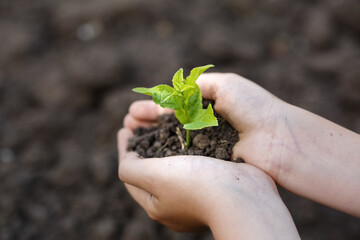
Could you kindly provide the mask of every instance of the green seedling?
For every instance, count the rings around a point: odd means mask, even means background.
[[[134,88],[133,91],[135,92],[152,96],[154,102],[164,108],[174,109],[176,117],[186,130],[186,143],[188,148],[190,145],[190,130],[196,130],[213,126],[218,126],[218,122],[213,113],[213,109],[210,103],[206,109],[203,109],[201,89],[200,89],[196,82],[199,76],[210,67],[214,67],[214,65],[208,65],[192,69],[190,74],[185,80],[183,77],[183,70],[181,67],[174,75],[172,81],[173,87],[163,84],[150,88]]]

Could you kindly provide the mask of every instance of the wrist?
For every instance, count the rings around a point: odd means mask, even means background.
[[[241,164],[245,171],[240,171],[239,175],[233,176],[234,184],[230,184],[224,185],[218,193],[217,197],[213,199],[213,203],[209,209],[207,223],[214,235],[216,239],[278,239],[279,236],[284,239],[298,239],[297,231],[289,213],[286,207],[278,194],[274,183],[268,175],[254,167],[246,164]]]
[[[357,191],[360,185],[358,170],[360,166],[359,156],[360,152],[358,147],[360,143],[359,135],[332,122],[322,117],[293,105],[287,104],[287,123],[283,125],[285,140],[287,144],[282,150],[282,157],[276,165],[280,166],[274,179],[279,184],[293,192],[299,195],[328,206],[356,216],[360,216],[360,204],[354,204],[360,199]]]
[[[222,208],[216,210],[208,224],[216,240],[225,240],[240,239],[244,240],[265,239],[300,239],[294,223],[288,210],[279,197],[275,195],[275,194],[262,200],[258,198],[248,198],[246,199],[242,197],[238,198],[238,202],[233,200],[237,198],[234,198],[228,201],[224,201]]]

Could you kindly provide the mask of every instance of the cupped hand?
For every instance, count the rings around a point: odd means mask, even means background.
[[[133,152],[127,152],[128,139],[133,135],[133,130],[140,126],[147,127],[156,123],[160,114],[174,112],[168,109],[164,109],[150,101],[136,101],[130,106],[128,115],[124,119],[124,128],[118,133],[119,163],[119,176],[134,199],[145,209],[149,216],[176,231],[195,231],[210,227],[217,239],[271,239],[269,236],[288,236],[283,239],[298,239],[297,231],[289,213],[278,194],[273,180],[268,174],[249,164],[239,164],[206,157],[194,156],[177,156],[162,158],[143,159]],[[251,136],[267,126],[273,126],[275,120],[271,118],[280,110],[280,100],[251,82],[233,74],[207,74],[198,81],[205,98],[216,100],[215,110],[229,121],[240,134],[242,139],[237,145],[238,149],[245,136]],[[237,151],[234,157],[244,157],[243,153]],[[262,111],[269,108],[275,108],[271,111]],[[239,103],[235,101],[244,101],[249,103]]]
[[[276,182],[285,188],[299,195],[356,216],[360,216],[360,204],[352,204],[360,200],[358,192],[360,185],[360,149],[360,135],[353,132],[317,115],[287,103],[281,100],[254,83],[235,74],[212,73],[201,75],[198,82],[204,97],[212,99],[216,102],[214,109],[228,121],[239,133],[240,139],[233,149],[234,157],[241,157],[244,161],[261,169],[271,176]]]
[[[230,73],[208,73],[200,76],[197,82],[201,89],[204,98],[215,100],[215,104],[214,109],[223,117],[238,131],[240,141],[233,147],[233,159],[241,158],[247,163],[249,163],[261,169],[271,176],[277,182],[281,176],[283,169],[290,169],[291,165],[290,156],[295,145],[288,141],[289,136],[288,132],[284,131],[283,124],[286,118],[289,104],[283,101],[253,82],[236,74]]]
[[[238,164],[201,156],[178,156],[163,158],[142,159],[136,153],[127,151],[127,140],[134,133],[128,128],[122,128],[118,134],[119,162],[119,177],[124,183],[131,196],[142,206],[151,218],[158,221],[176,231],[198,231],[210,226],[217,221],[221,221],[220,215],[226,213],[226,217],[231,217],[230,222],[241,219],[244,223],[250,219],[248,215],[256,216],[254,212],[270,203],[280,200],[273,180],[263,172],[247,164]],[[239,211],[234,217],[230,215]],[[237,204],[242,203],[242,208]]]
[[[360,200],[358,190],[360,186],[360,157],[360,135],[338,125],[317,115],[287,103],[281,100],[254,83],[236,74],[208,73],[200,76],[197,82],[201,89],[204,98],[215,100],[214,110],[223,117],[238,131],[240,139],[233,149],[233,158],[242,158],[245,162],[257,167],[267,173],[279,184],[285,188],[297,194],[326,205],[356,216],[360,216],[360,204],[352,204]],[[155,122],[159,114],[170,111],[160,108],[150,101],[142,101],[133,103],[123,125],[132,129],[137,126],[149,126]]]
[[[359,171],[360,167],[359,154],[360,135],[307,111],[284,102],[254,83],[235,74],[210,73],[201,75],[197,82],[201,89],[204,98],[215,100],[214,110],[223,117],[238,131],[240,139],[233,149],[233,158],[242,158],[245,162],[254,166],[268,174],[276,182],[294,193],[350,214],[360,217],[360,205],[359,196],[360,178]],[[124,120],[124,126],[129,129],[134,129],[139,126],[148,126],[156,123],[159,114],[172,111],[166,109],[162,109],[150,101],[140,101],[132,104],[128,114]],[[195,161],[187,162],[191,157],[175,157],[170,159],[154,160],[159,162],[156,166],[184,158],[184,161],[177,161],[185,172],[193,164],[197,165],[197,162],[205,162],[202,157],[194,157]],[[186,184],[194,184],[197,180],[185,175],[180,178]],[[203,209],[201,205],[195,205],[194,211],[184,212],[193,217],[197,209]],[[205,165],[225,165],[230,163],[207,161]],[[200,214],[195,217],[197,225],[203,225],[204,221]],[[223,170],[224,175],[234,176],[230,170]],[[210,170],[206,179],[219,172]],[[201,189],[202,183],[198,182],[196,189]],[[198,195],[202,199],[205,195],[200,191]],[[239,165],[227,165],[237,169]],[[191,178],[195,182],[185,181]],[[165,184],[167,178],[162,178]],[[175,182],[169,185],[176,186]],[[187,223],[192,222],[185,218]]]
[[[215,100],[214,110],[228,121],[238,132],[240,136],[240,141],[233,147],[233,159],[242,158],[246,162],[258,167],[276,179],[284,164],[279,164],[283,156],[284,149],[282,145],[284,134],[278,127],[279,119],[283,118],[283,113],[286,103],[277,98],[273,95],[254,83],[238,75],[230,73],[207,73],[201,75],[197,82],[201,89],[204,98]],[[158,115],[165,113],[172,113],[171,109],[164,109],[159,106],[154,104],[150,99],[146,101],[136,101],[130,106],[128,115],[124,118],[124,126],[133,130],[138,126],[149,126],[156,123]]]

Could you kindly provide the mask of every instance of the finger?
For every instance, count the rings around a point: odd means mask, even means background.
[[[119,156],[119,160],[120,162],[123,157],[124,159],[127,153],[128,141],[128,140],[133,134],[133,132],[128,128],[123,128],[119,130],[117,140],[118,138],[118,148]]]
[[[118,172],[120,180],[128,184],[132,185],[152,194],[157,195],[160,190],[156,187],[158,184],[159,180],[164,178],[158,175],[163,173],[158,169],[162,167],[160,162],[154,162],[156,159],[143,159],[138,156],[135,152],[128,152],[120,155],[119,167]]]
[[[235,119],[231,116],[235,110],[233,108],[235,103],[234,102],[235,97],[234,96],[233,90],[237,87],[233,84],[233,80],[238,76],[234,74],[224,73],[204,73],[198,78],[197,83],[201,90],[203,98],[208,99],[214,100],[215,102],[214,107],[213,105],[215,111],[229,122]]]
[[[119,131],[118,136],[119,163],[118,173],[120,180],[125,183],[130,184],[137,187],[142,189],[148,192],[154,193],[154,178],[158,177],[159,174],[157,169],[161,168],[162,164],[160,162],[156,162],[155,163],[156,159],[142,159],[134,152],[128,152],[127,150],[128,140],[133,134],[131,130],[127,128],[124,128]]]
[[[206,99],[216,100],[217,96],[217,92],[221,85],[220,85],[226,74],[220,73],[204,73],[199,76],[197,83],[202,91],[202,96]]]
[[[152,100],[145,100],[141,101],[137,101],[132,103],[129,108],[129,112],[131,116],[135,119],[145,121],[151,122],[152,121],[157,121],[159,115],[173,112],[173,110],[160,107],[160,106],[155,104]]]
[[[123,124],[123,126],[132,130],[133,131],[138,127],[143,127],[147,128],[156,124],[156,121],[144,121],[133,118],[130,114],[127,114],[124,119]]]

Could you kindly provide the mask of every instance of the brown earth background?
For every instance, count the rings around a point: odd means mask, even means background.
[[[314,112],[354,131],[360,132],[360,0],[179,0],[0,0],[0,240],[63,239],[117,240],[194,239],[207,240],[212,239],[210,232],[199,234],[177,234],[150,220],[128,195],[117,177],[116,133],[131,102],[143,97],[129,91],[134,86],[151,86],[161,83],[169,83],[174,72],[182,66],[187,73],[192,67],[211,63],[217,66],[212,71],[237,73],[251,79],[284,100]],[[303,239],[360,239],[360,220],[294,195],[281,189],[281,194],[293,217]]]

